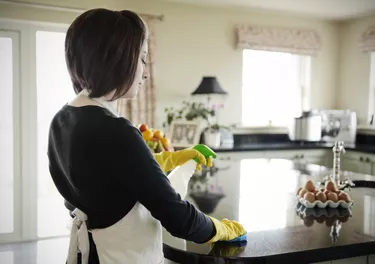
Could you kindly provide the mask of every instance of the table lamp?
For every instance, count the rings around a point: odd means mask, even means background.
[[[216,94],[226,95],[228,93],[227,92],[223,90],[218,82],[216,77],[214,77],[206,76],[205,78],[204,76],[200,84],[197,89],[193,92],[192,91],[191,95],[207,95],[208,102],[208,106],[211,98],[211,95]]]

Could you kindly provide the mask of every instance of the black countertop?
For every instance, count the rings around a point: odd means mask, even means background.
[[[179,263],[279,263],[286,261],[290,263],[309,263],[375,254],[375,189],[367,187],[375,187],[375,177],[347,172],[343,172],[343,177],[349,177],[358,185],[349,192],[355,203],[351,210],[323,210],[327,216],[312,216],[311,213],[323,213],[309,210],[301,211],[310,216],[301,216],[300,208],[295,197],[296,190],[309,179],[320,181],[322,177],[330,173],[329,169],[316,165],[297,164],[287,160],[250,159],[233,161],[219,161],[215,163],[219,170],[209,178],[207,185],[211,188],[217,188],[221,187],[225,197],[220,200],[213,212],[205,212],[219,219],[225,218],[240,221],[248,232],[248,241],[246,245],[237,245],[225,243],[218,243],[211,245],[186,242],[186,250],[178,249],[164,243],[164,254],[166,258]],[[203,211],[206,206],[200,202],[196,203],[189,194],[186,198]],[[338,236],[333,236],[334,226],[342,228],[338,230]]]

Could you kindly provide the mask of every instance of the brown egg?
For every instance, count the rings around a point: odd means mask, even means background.
[[[310,227],[314,224],[314,220],[312,219],[304,219],[304,225],[308,227]]]
[[[342,217],[339,218],[339,220],[340,222],[345,223],[349,220],[349,215],[346,216]]]
[[[300,187],[297,191],[297,193],[295,194],[299,195],[300,191],[304,188]]]
[[[341,192],[338,196],[338,199],[341,200],[342,200],[348,203],[348,202],[352,201],[351,200],[350,196],[346,193],[345,192]]]
[[[327,196],[330,191],[328,190],[324,190],[323,193]]]
[[[313,192],[315,189],[315,187],[313,181],[309,180],[308,180],[305,185],[305,189],[309,191],[309,192]]]
[[[319,191],[318,189],[314,189],[313,193],[316,195]]]
[[[322,215],[318,217],[317,216],[316,221],[321,224],[322,223],[325,221],[325,217],[326,216]]]
[[[327,201],[327,196],[323,193],[325,192],[321,192],[321,191],[316,194],[316,199],[324,203]]]
[[[327,199],[332,201],[336,203],[338,201],[338,197],[336,193],[332,192],[329,192],[327,196]]]
[[[310,202],[311,203],[313,203],[315,200],[315,194],[311,192],[307,192],[304,196],[304,199]]]
[[[326,190],[324,188],[320,188],[320,191],[323,192]]]
[[[329,191],[334,192],[338,191],[338,190],[335,183],[332,181],[328,181],[325,186],[325,189]]]
[[[326,221],[326,226],[329,227],[333,226],[335,219],[336,218],[327,218]]]
[[[304,196],[308,191],[306,189],[302,189],[299,194],[302,199]]]

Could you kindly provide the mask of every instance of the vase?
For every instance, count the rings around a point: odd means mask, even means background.
[[[212,132],[208,131],[207,130],[204,134],[204,141],[206,145],[210,147],[216,149],[214,148],[219,148],[221,143],[221,135],[219,131]]]

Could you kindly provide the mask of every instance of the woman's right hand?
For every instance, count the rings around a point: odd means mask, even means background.
[[[242,225],[236,221],[225,219],[220,220],[220,221],[212,217],[208,216],[211,220],[215,226],[216,232],[215,236],[210,239],[207,243],[213,243],[219,241],[229,241],[241,237],[241,239],[243,241],[248,239],[245,237],[242,238],[241,235],[242,236],[246,235],[246,231]]]
[[[195,158],[198,162],[197,165],[197,169],[200,170],[201,166],[202,165],[206,165],[210,167],[212,166],[212,161],[209,157],[206,161],[206,157],[198,151],[194,149],[190,148],[186,149],[185,149],[172,152],[165,151],[163,152],[154,154],[154,157],[164,172],[170,171],[171,170],[178,166],[180,166],[191,160]]]

